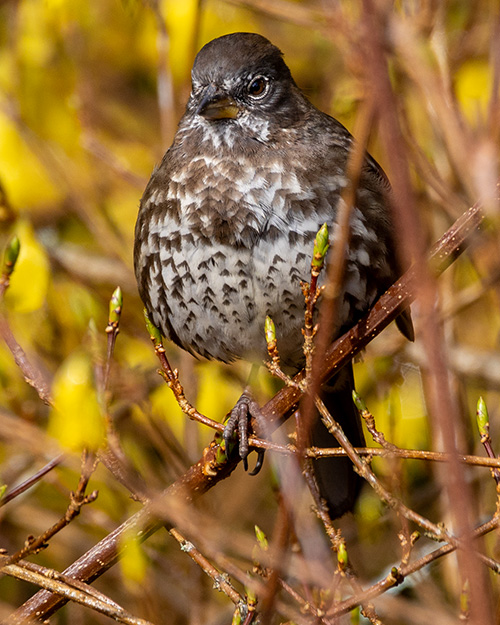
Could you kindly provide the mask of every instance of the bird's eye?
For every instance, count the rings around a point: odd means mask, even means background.
[[[263,76],[256,76],[250,81],[248,85],[247,90],[250,96],[254,98],[261,98],[267,93],[269,82],[267,78]]]

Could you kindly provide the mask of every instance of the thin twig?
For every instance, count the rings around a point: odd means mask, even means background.
[[[18,237],[13,237],[9,242],[3,255],[0,279],[0,335],[13,355],[16,364],[20,369],[24,376],[26,382],[34,388],[44,403],[51,404],[50,390],[50,386],[46,380],[40,368],[33,365],[28,358],[25,352],[16,340],[12,332],[3,309],[4,303],[4,296],[10,284],[10,279],[17,262],[20,250],[20,242]]]
[[[158,54],[157,71],[157,91],[158,105],[160,116],[160,122],[163,144],[168,144],[172,137],[175,129],[175,121],[176,117],[175,112],[172,74],[169,65],[169,52],[170,42],[165,17],[163,13],[162,3],[157,0],[148,0],[156,20],[157,34],[157,50]]]
[[[0,310],[0,335],[13,356],[15,362],[21,371],[27,384],[33,387],[42,401],[49,406],[52,402],[50,390],[50,386],[40,368],[36,366],[31,362],[26,353],[16,340],[12,332],[7,320]]]
[[[188,554],[191,559],[213,580],[213,587],[222,592],[237,606],[245,602],[243,599],[228,580],[226,575],[217,570],[201,552],[196,548],[194,544],[183,536],[180,531],[175,528],[169,528],[169,533],[179,544],[182,551]]]
[[[0,500],[0,508],[30,488],[61,463],[62,459],[64,458],[64,454],[60,454],[54,458],[38,471],[18,485],[7,492],[4,495]]]
[[[173,393],[180,408],[188,417],[220,432],[224,430],[223,424],[213,420],[198,412],[194,406],[189,402],[185,396],[183,387],[179,379],[179,374],[177,369],[172,369],[167,357],[160,332],[151,322],[145,310],[144,312],[146,324],[156,354],[160,362],[161,368],[160,373]]]
[[[361,456],[373,456],[386,457],[394,455],[399,458],[411,460],[418,460],[440,462],[450,462],[450,454],[443,452],[436,452],[424,450],[405,449],[396,447],[389,450],[382,448],[366,447],[368,448],[355,448],[356,453]],[[480,466],[490,468],[500,468],[500,458],[487,458],[480,456],[457,454],[456,458],[461,463],[473,466]],[[340,448],[321,448],[311,447],[308,451],[308,457],[315,458],[341,456],[347,455],[345,451]],[[297,449],[273,444],[266,448],[281,453],[297,453]],[[260,445],[256,441],[255,446]]]

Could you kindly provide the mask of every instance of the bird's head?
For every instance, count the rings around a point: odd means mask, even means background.
[[[233,33],[216,39],[206,44],[197,55],[192,71],[192,90],[186,112],[192,116],[200,116],[209,122],[243,123],[248,126],[255,122],[271,121],[283,127],[287,126],[297,119],[304,108],[304,98],[296,86],[289,69],[283,60],[281,51],[264,37],[253,33]]]

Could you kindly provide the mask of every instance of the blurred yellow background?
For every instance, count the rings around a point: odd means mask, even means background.
[[[21,254],[5,297],[5,311],[17,340],[50,380],[63,412],[48,409],[24,380],[5,344],[0,344],[0,484],[15,485],[50,459],[53,447],[28,442],[37,438],[74,450],[102,439],[105,417],[93,370],[105,358],[108,302],[116,285],[124,291],[124,306],[106,403],[129,463],[153,490],[165,487],[199,458],[214,433],[184,417],[157,371],[157,362],[145,330],[132,267],[133,232],[140,198],[152,170],[170,144],[190,91],[190,69],[196,52],[210,39],[237,30],[263,33],[282,49],[296,81],[312,101],[353,131],[359,106],[370,87],[356,43],[362,11],[359,2],[248,2],[147,0],[8,0],[0,3],[0,241],[4,246],[14,233],[21,239]],[[488,211],[488,238],[481,240],[441,278],[437,310],[443,326],[453,385],[461,412],[464,451],[485,455],[474,429],[475,403],[482,393],[490,409],[492,435],[500,448],[499,404],[500,378],[498,282],[498,204],[493,200],[498,172],[500,39],[497,1],[468,2],[384,2],[389,7],[388,60],[423,233],[429,247],[469,205],[481,198]],[[418,302],[414,307],[417,343],[407,346],[392,327],[374,341],[355,368],[358,389],[388,439],[403,448],[438,449],[423,390],[427,357],[417,333],[421,322]],[[133,560],[107,574],[101,588],[129,608],[158,623],[227,623],[232,611],[169,540],[158,534],[144,546],[148,564],[140,560],[141,575],[132,575]],[[203,499],[203,514],[235,534],[229,550],[239,560],[234,543],[252,534],[255,522],[271,534],[277,508],[270,460],[258,478],[249,478],[241,469]],[[40,556],[44,564],[61,570],[139,507],[126,492],[101,465],[90,484],[101,491],[98,500]],[[65,511],[67,491],[75,489],[79,468],[76,460],[51,473],[44,482],[0,511],[0,546],[14,552],[29,534],[39,534]],[[179,371],[188,397],[202,413],[221,421],[244,388],[249,366],[199,362],[168,344],[167,355]],[[400,556],[396,521],[366,487],[356,518],[345,521],[354,560],[365,579],[379,575]],[[408,503],[436,520],[446,517],[436,484],[436,467],[416,460],[395,465],[378,458],[373,467]],[[33,589],[5,577],[0,580],[0,616],[21,604]],[[480,515],[492,512],[494,485],[486,469],[471,471]],[[391,178],[387,155],[375,124],[369,148]],[[457,592],[456,582],[442,569],[432,602]],[[255,391],[261,403],[270,397],[278,386],[262,369]],[[92,615],[70,605],[58,622],[95,622]],[[224,546],[211,526],[209,537],[223,552]],[[120,575],[135,582],[122,589]]]

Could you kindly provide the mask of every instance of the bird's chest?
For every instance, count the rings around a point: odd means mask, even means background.
[[[166,197],[152,197],[150,201],[167,204],[175,208],[164,213],[151,228],[150,240],[156,240],[158,260],[157,269],[163,288],[157,291],[156,304],[152,301],[153,316],[157,315],[156,322],[163,327],[169,326],[182,346],[205,356],[226,360],[242,357],[260,359],[265,356],[264,325],[265,315],[272,315],[278,329],[278,335],[286,339],[283,349],[285,361],[289,350],[291,360],[300,359],[300,328],[303,322],[303,301],[299,281],[308,279],[314,236],[325,219],[332,221],[333,213],[331,205],[319,210],[316,196],[304,186],[297,174],[289,171],[277,159],[255,165],[247,160],[214,155],[210,157],[195,157],[189,165],[171,174]]]
[[[184,348],[200,355],[225,361],[241,357],[260,360],[265,356],[264,321],[267,314],[275,321],[282,361],[292,367],[300,365],[304,304],[299,282],[309,279],[314,236],[325,221],[334,240],[337,206],[344,181],[343,172],[333,170],[317,184],[308,177],[308,169],[299,162],[286,164],[278,155],[255,159],[218,153],[212,149],[209,155],[200,153],[177,169],[171,168],[166,186],[158,186],[149,197],[148,204],[163,207],[145,227],[147,231],[142,258],[148,257],[149,275],[147,296],[153,320]],[[346,267],[345,295],[340,322],[352,316],[352,308],[366,309],[367,298],[373,300],[374,292],[368,295],[366,277],[368,261],[358,243],[350,249]],[[353,227],[366,230],[363,215],[356,209],[353,214]]]

